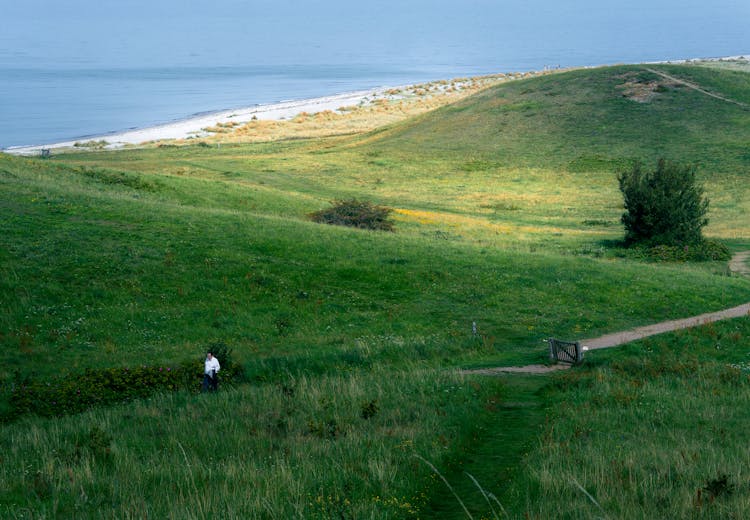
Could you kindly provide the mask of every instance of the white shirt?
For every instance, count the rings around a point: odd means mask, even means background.
[[[220,369],[220,365],[218,359],[214,357],[210,358],[212,359],[206,358],[205,362],[204,371],[205,374],[211,374],[212,370],[218,373]]]

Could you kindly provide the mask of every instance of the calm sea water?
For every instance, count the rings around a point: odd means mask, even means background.
[[[325,95],[373,87],[488,73],[533,70],[549,66],[578,66],[750,54],[750,3],[746,0],[662,0],[619,2],[584,0],[557,1],[537,0],[383,0],[363,3],[352,0],[215,0],[207,3],[190,0],[69,0],[62,2],[51,0],[0,1],[0,118],[0,147],[48,143],[166,122],[202,112]]]

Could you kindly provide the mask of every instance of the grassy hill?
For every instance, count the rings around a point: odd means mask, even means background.
[[[468,380],[446,367],[544,362],[547,336],[575,339],[736,305],[750,299],[750,281],[729,275],[724,264],[651,264],[607,249],[622,236],[616,171],[638,158],[651,163],[658,157],[697,163],[711,201],[709,234],[736,249],[750,246],[747,184],[750,83],[747,73],[662,65],[648,67],[739,103],[722,100],[638,66],[573,71],[504,84],[422,116],[355,137],[229,145],[172,147],[59,155],[47,161],[0,156],[0,356],[1,410],[12,410],[9,391],[26,377],[42,381],[104,367],[165,366],[200,358],[207,344],[227,343],[252,382],[213,397],[180,393],[61,419],[17,418],[0,430],[15,445],[0,477],[0,512],[25,507],[40,514],[93,516],[106,503],[116,516],[144,514],[204,517],[212,510],[230,516],[405,517],[431,511],[439,517],[441,487],[415,453],[442,467],[455,467],[512,420],[515,440],[536,433],[548,394],[534,393],[541,382]],[[337,198],[362,197],[395,208],[396,233],[379,233],[313,224],[306,216]],[[505,460],[517,465],[527,444],[509,442]],[[163,449],[169,454],[154,475],[141,466]],[[536,402],[524,420],[503,402]],[[489,462],[474,471],[501,486]],[[170,491],[142,495],[146,486]],[[251,439],[253,448],[234,460]]]
[[[495,86],[477,95],[392,129],[376,148],[387,150],[397,149],[405,153],[465,158],[468,149],[479,159],[496,162],[498,166],[550,167],[573,172],[610,170],[631,159],[653,161],[662,155],[700,164],[716,173],[738,172],[747,169],[749,159],[741,143],[749,131],[745,107],[710,97],[682,83],[672,81],[658,74],[663,73],[740,103],[750,106],[750,79],[745,72],[720,72],[705,68],[671,65],[652,65],[584,69]]]

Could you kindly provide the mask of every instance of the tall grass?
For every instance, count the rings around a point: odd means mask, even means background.
[[[750,483],[746,467],[749,455],[746,426],[750,420],[750,384],[748,342],[750,335],[750,319],[742,318],[635,343],[620,353],[602,353],[604,358],[558,377],[546,399],[555,404],[552,416],[536,447],[524,461],[522,477],[505,499],[516,499],[515,513],[535,518],[746,518],[750,513],[747,495]]]
[[[5,448],[0,473],[0,516],[5,518],[46,517],[111,518],[157,517],[161,518],[416,518],[424,505],[431,481],[429,469],[414,460],[414,453],[442,464],[452,446],[472,432],[471,419],[482,416],[488,399],[498,400],[502,384],[470,385],[453,373],[410,366],[400,370],[313,377],[303,376],[276,383],[204,395],[174,394],[52,421],[29,419],[0,431]]]

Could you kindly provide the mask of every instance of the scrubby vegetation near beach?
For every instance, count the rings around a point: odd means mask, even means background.
[[[551,71],[487,75],[468,78],[457,78],[391,88],[385,92],[367,97],[357,104],[341,106],[334,110],[325,110],[311,113],[302,112],[291,118],[277,120],[257,119],[241,124],[235,122],[221,123],[203,129],[211,135],[200,137],[201,141],[217,145],[232,143],[265,142],[286,139],[305,139],[357,134],[405,120],[468,97],[486,88],[508,81],[533,77],[551,72]],[[189,144],[191,140],[178,140],[178,144]]]
[[[646,516],[742,514],[748,485],[739,466],[741,421],[732,398],[744,399],[748,318],[639,343],[621,351],[588,353],[587,365],[558,376],[505,376],[499,379],[459,374],[457,367],[545,363],[548,336],[573,340],[733,306],[750,300],[750,280],[729,272],[724,261],[693,262],[624,249],[618,174],[638,160],[654,165],[659,157],[693,165],[710,202],[705,236],[732,251],[750,249],[748,157],[744,145],[750,138],[750,77],[744,72],[685,65],[648,65],[579,70],[505,82],[445,107],[353,135],[311,139],[191,144],[107,152],[76,151],[41,160],[0,156],[0,406],[0,437],[7,448],[0,465],[0,517],[144,517],[461,518],[465,513],[442,479],[447,480],[475,517],[550,517]],[[136,368],[153,389],[122,400],[56,412],[58,394],[41,392],[45,417],[11,402],[19,388],[46,385],[91,393],[83,373],[115,373],[125,379],[124,369]],[[354,200],[389,209],[393,233],[311,222],[309,218],[335,202]],[[216,343],[231,348],[237,376],[211,395],[199,394],[200,377],[187,368],[173,381],[157,368],[191,367]],[[698,445],[723,428],[722,446],[701,451]],[[501,502],[486,501],[479,486]]]

